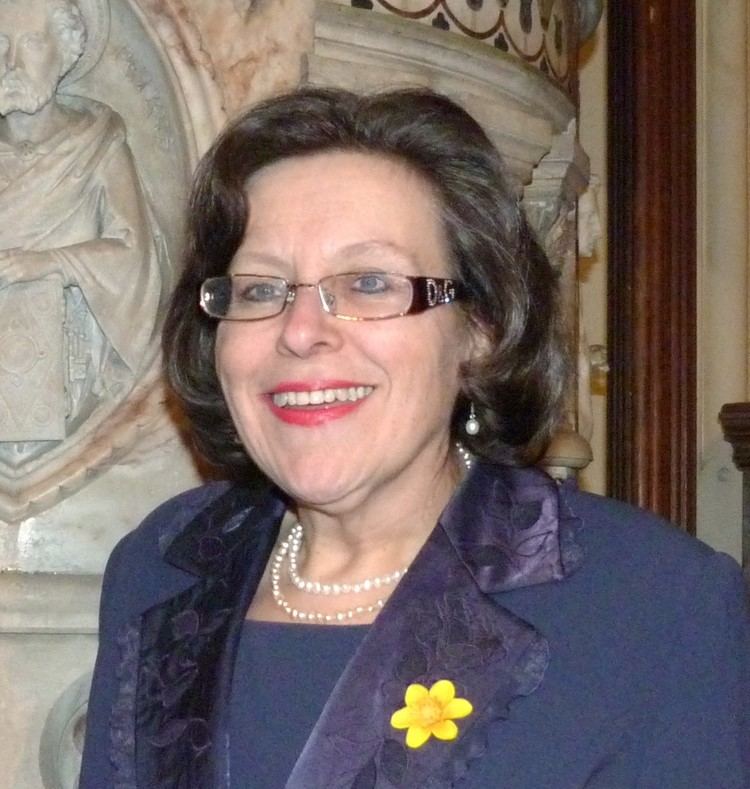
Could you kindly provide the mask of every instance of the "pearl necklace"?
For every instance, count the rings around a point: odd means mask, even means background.
[[[299,546],[292,548],[293,540],[301,540],[302,524],[295,524],[288,538],[282,541],[274,555],[271,567],[271,584],[273,597],[277,605],[290,617],[296,620],[326,623],[347,621],[361,615],[373,613],[384,607],[385,598],[378,598],[374,603],[355,607],[325,614],[318,611],[304,611],[293,607],[282,594],[280,587],[283,564],[290,551],[299,551]],[[366,579],[369,583],[368,590],[373,587],[374,579]],[[364,591],[364,582],[359,582],[360,592]],[[348,593],[353,593],[354,584],[349,584],[352,590]],[[405,571],[398,571],[400,578]],[[337,594],[343,593],[340,589]]]
[[[364,579],[355,583],[329,584],[302,579],[298,571],[298,558],[303,540],[304,532],[302,524],[297,521],[291,529],[288,537],[280,543],[273,556],[271,567],[271,579],[272,595],[277,605],[291,618],[296,620],[325,623],[348,621],[363,615],[373,613],[383,608],[386,598],[378,598],[374,603],[357,606],[332,613],[324,613],[317,611],[304,611],[293,607],[286,599],[280,590],[283,564],[288,557],[288,573],[292,583],[299,591],[319,595],[359,594],[394,584],[407,572],[407,568],[400,569],[384,575]],[[473,466],[473,456],[457,441],[456,448],[460,458],[468,472]]]
[[[455,447],[459,456],[465,467],[467,471],[471,471],[474,463],[474,456],[459,442],[455,442]]]
[[[400,569],[388,574],[372,578],[367,578],[355,583],[327,584],[303,579],[298,572],[298,558],[304,536],[303,526],[298,522],[291,529],[289,537],[289,545],[287,551],[289,576],[294,586],[301,591],[313,594],[331,595],[352,594],[357,594],[393,584],[397,582],[406,572],[407,568]]]

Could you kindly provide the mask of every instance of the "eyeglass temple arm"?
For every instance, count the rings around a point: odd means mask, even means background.
[[[428,277],[411,277],[413,293],[412,302],[407,314],[417,314],[433,307],[443,304],[448,304],[463,298],[464,292],[460,284],[454,280]]]

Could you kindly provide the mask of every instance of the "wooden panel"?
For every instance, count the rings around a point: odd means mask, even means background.
[[[635,0],[608,5],[610,118],[609,123],[609,322],[610,390],[608,400],[608,484],[611,495],[651,509],[694,532],[696,482],[696,252],[695,39],[694,4],[678,0]]]

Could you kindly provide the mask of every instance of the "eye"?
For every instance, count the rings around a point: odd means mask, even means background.
[[[351,289],[363,295],[379,295],[385,293],[391,289],[390,279],[387,275],[374,272],[368,272],[359,275],[351,281]]]
[[[276,282],[268,280],[264,281],[250,283],[238,289],[236,296],[237,301],[251,304],[264,303],[282,300],[286,297],[286,285],[282,282]]]

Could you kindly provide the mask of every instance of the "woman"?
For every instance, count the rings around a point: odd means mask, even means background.
[[[101,642],[92,691],[81,787],[324,789],[378,787],[729,789],[750,786],[750,626],[738,566],[643,512],[557,485],[532,466],[557,421],[567,368],[557,327],[555,276],[529,231],[497,154],[477,124],[450,100],[424,90],[359,97],[342,91],[307,89],[256,106],[227,129],[200,164],[192,197],[186,265],[167,318],[164,346],[170,379],[189,417],[199,450],[238,479],[188,492],[162,506],[116,548],[107,569],[102,600]]]

